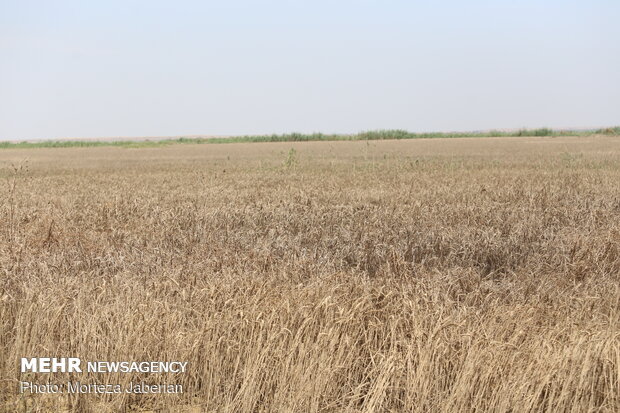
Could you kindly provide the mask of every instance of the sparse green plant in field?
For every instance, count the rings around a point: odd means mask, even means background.
[[[291,148],[288,153],[285,162],[284,160],[284,165],[288,168],[296,167],[298,163],[297,152],[294,148]]]

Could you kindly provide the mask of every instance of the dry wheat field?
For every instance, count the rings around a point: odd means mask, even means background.
[[[8,149],[0,151],[0,403],[2,411],[151,412],[610,412],[620,410],[620,136],[432,139],[382,141],[177,145],[147,148]],[[20,373],[20,357],[79,357],[86,360],[177,360],[189,362],[185,374]],[[182,385],[183,394],[19,394],[21,380],[94,383],[166,382]]]

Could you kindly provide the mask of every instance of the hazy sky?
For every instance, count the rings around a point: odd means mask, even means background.
[[[209,134],[248,134],[322,131],[342,133],[397,128],[420,131],[531,127],[578,127],[620,125],[620,0],[430,1],[399,0],[131,1],[0,1],[0,139],[117,136],[151,136]]]

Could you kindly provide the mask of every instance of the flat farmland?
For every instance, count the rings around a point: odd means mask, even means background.
[[[523,137],[267,143],[176,144],[153,147],[0,149],[0,404],[5,411],[336,412],[616,412],[620,406],[620,136],[589,136],[585,137]],[[186,373],[20,373],[20,358],[48,356],[113,361],[187,361]],[[35,394],[18,392],[21,381],[52,383],[172,384],[182,386],[183,392],[151,394]]]

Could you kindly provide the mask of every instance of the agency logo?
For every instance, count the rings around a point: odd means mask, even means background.
[[[71,357],[54,358],[50,357],[37,357],[33,358],[20,358],[21,373],[80,373],[84,372],[91,373],[138,373],[153,374],[170,373],[174,374],[186,372],[188,362],[172,361],[168,362],[162,361],[83,361],[79,358]],[[46,382],[39,383],[31,381],[20,381],[19,386],[20,393],[40,394],[45,393],[49,394],[62,393],[104,394],[115,393],[149,394],[168,393],[183,393],[183,385],[165,382],[155,383],[150,379],[145,382],[113,383],[83,382],[70,380],[62,383],[54,383],[48,378]]]

